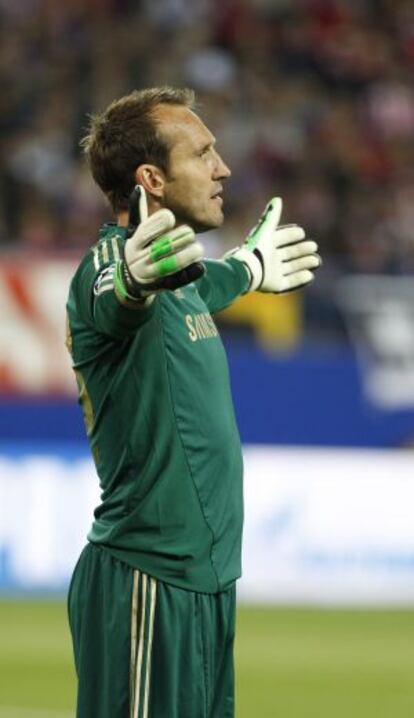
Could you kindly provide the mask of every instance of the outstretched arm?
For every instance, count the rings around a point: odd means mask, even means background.
[[[203,262],[205,269],[204,275],[196,282],[197,289],[201,297],[206,304],[210,312],[213,313],[223,310],[237,299],[241,295],[248,291],[250,280],[248,272],[244,264],[232,258],[221,260],[204,260]]]
[[[321,264],[317,244],[313,241],[306,239],[304,230],[296,225],[278,226],[282,208],[282,199],[274,198],[268,204],[263,214],[256,225],[247,237],[243,245],[228,252],[221,261],[208,260],[204,262],[206,272],[196,283],[201,296],[212,313],[228,307],[239,295],[252,291],[268,293],[281,293],[301,288],[313,280],[315,271]]]

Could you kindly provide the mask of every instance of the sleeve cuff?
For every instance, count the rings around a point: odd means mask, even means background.
[[[135,310],[139,310],[151,304],[154,298],[154,293],[144,298],[133,297],[127,290],[124,278],[123,267],[123,260],[118,260],[114,272],[114,292],[116,297],[120,304],[121,304]]]

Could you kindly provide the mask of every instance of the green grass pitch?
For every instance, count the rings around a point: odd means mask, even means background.
[[[257,608],[240,607],[238,618],[238,637],[236,655],[237,677],[237,718],[377,718],[412,718],[414,714],[414,610],[336,610]],[[71,718],[74,714],[75,681],[64,601],[10,601],[2,600],[0,604],[0,718]]]

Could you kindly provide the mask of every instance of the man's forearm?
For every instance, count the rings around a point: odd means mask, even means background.
[[[205,270],[203,277],[196,282],[197,289],[201,297],[206,304],[211,313],[215,313],[224,309],[231,304],[248,290],[250,279],[248,271],[244,265],[236,260],[230,258],[225,260],[204,260]]]

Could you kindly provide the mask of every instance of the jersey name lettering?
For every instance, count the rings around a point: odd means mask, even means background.
[[[188,335],[193,343],[199,339],[207,339],[219,336],[218,335],[218,331],[210,314],[208,313],[201,313],[193,315],[189,314],[185,315],[185,320],[188,330]]]

